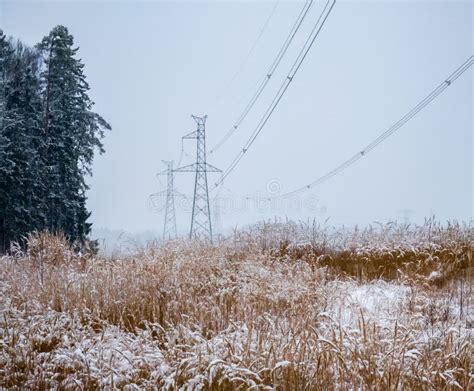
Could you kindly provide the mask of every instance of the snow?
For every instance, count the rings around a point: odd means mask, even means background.
[[[280,361],[274,366],[274,370],[279,369],[277,368],[285,367],[291,365],[291,362],[286,360],[282,361]]]
[[[29,357],[36,370],[51,374],[51,387],[103,388],[183,390],[198,390],[226,379],[242,389],[272,389],[278,378],[289,372],[303,370],[311,376],[315,375],[315,358],[323,356],[329,361],[329,371],[346,370],[358,377],[374,364],[373,373],[382,378],[389,365],[398,366],[411,376],[414,362],[432,360],[425,368],[417,368],[417,376],[429,385],[435,376],[443,377],[453,387],[459,387],[455,357],[472,336],[472,306],[464,305],[462,317],[456,292],[431,289],[409,280],[387,282],[378,279],[363,283],[349,278],[330,276],[326,269],[313,270],[305,261],[269,260],[257,254],[248,259],[228,261],[218,253],[215,260],[202,257],[197,260],[187,253],[175,248],[167,252],[166,262],[158,263],[151,255],[143,254],[146,273],[136,275],[152,286],[149,295],[155,288],[172,299],[165,305],[179,307],[179,300],[188,299],[190,304],[161,325],[149,322],[132,333],[108,322],[96,314],[53,311],[51,303],[38,300],[24,301],[24,297],[31,297],[32,279],[22,268],[13,268],[8,262],[0,269],[0,378],[10,376],[19,366],[18,357]],[[89,275],[71,268],[60,275],[71,292],[78,291]],[[124,259],[106,264],[106,275],[127,265],[133,267],[118,275],[116,281],[126,283],[129,274],[141,266],[133,260]],[[158,281],[152,273],[155,268],[167,268]],[[222,305],[229,299],[238,310],[233,312]],[[88,291],[100,294],[102,279]],[[221,322],[212,328],[206,322]],[[120,303],[120,298],[111,296],[111,300]],[[15,275],[6,282],[1,277]],[[341,361],[346,369],[336,367]],[[88,272],[97,277],[92,267]],[[179,284],[184,279],[185,290]],[[34,385],[33,376],[27,380]],[[429,371],[436,368],[436,376]],[[188,295],[188,291],[200,293]]]
[[[364,284],[360,284],[350,280],[348,281],[337,281],[328,285],[327,290],[333,292],[333,297],[329,305],[327,310],[320,315],[327,316],[337,321],[343,325],[355,325],[360,317],[361,312],[367,320],[376,320],[381,324],[387,324],[398,316],[400,311],[397,310],[406,298],[410,291],[410,287],[400,284],[390,283],[380,280]]]

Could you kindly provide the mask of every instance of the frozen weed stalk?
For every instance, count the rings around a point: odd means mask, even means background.
[[[311,225],[287,222],[257,225],[246,231],[238,231],[218,244],[178,241],[146,247],[122,259],[92,256],[85,261],[73,252],[63,237],[41,234],[30,236],[28,250],[0,258],[1,315],[0,386],[35,388],[205,389],[209,390],[252,389],[298,390],[305,389],[469,389],[473,384],[472,340],[473,335],[472,268],[473,227],[454,223],[445,227],[432,223],[410,229],[393,224],[354,231],[322,230]]]

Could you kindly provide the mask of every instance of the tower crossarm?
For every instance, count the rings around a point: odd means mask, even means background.
[[[221,172],[223,171],[219,169],[212,165],[208,163],[204,163],[200,166],[203,168],[199,167],[197,163],[193,163],[173,170],[173,172],[194,172],[198,171],[217,172]]]
[[[197,164],[195,163],[174,169],[173,172],[196,172],[198,169]]]
[[[193,131],[189,133],[182,137],[184,139],[194,139],[198,138],[198,131]]]
[[[208,163],[205,164],[206,170],[208,172],[221,172],[223,171],[215,167]]]

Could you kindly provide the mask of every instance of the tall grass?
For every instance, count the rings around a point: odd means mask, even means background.
[[[429,389],[443,390],[470,389],[473,385],[472,337],[474,324],[472,251],[473,247],[473,228],[453,223],[445,227],[428,220],[423,227],[378,226],[362,230],[333,231],[309,224],[263,224],[234,234],[217,245],[179,241],[143,248],[132,256],[116,259],[75,254],[63,238],[45,234],[31,235],[27,252],[18,250],[0,259],[0,387],[43,389],[202,389],[206,390],[265,389],[287,390],[354,389]]]

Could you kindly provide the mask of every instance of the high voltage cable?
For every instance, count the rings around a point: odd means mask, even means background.
[[[230,81],[228,87],[237,77],[255,49],[257,44],[263,35],[271,20],[281,0],[275,2],[269,15],[265,21],[257,37],[245,58],[242,62],[238,70],[234,75]],[[183,139],[181,141],[181,148],[180,155],[177,166],[180,166],[184,155],[188,155],[184,151]],[[213,153],[212,149],[209,153]]]
[[[250,137],[236,156],[232,162],[224,172],[221,179],[215,183],[215,188],[232,172],[258,136],[266,124],[281,100],[300,67],[314,43],[334,6],[337,0],[328,0],[317,20],[311,32],[303,46],[288,74],[277,93],[256,127]]]
[[[366,155],[399,129],[437,97],[468,69],[474,64],[474,56],[472,55],[447,78],[440,84],[428,95],[415,106],[404,116],[379,136],[361,150],[332,170],[308,184],[290,192],[272,198],[279,198],[291,196],[307,190],[328,180],[342,171]]]
[[[313,0],[306,0],[306,1],[287,37],[274,60],[268,69],[266,74],[258,84],[258,87],[250,100],[236,121],[223,137],[209,152],[211,154],[221,147],[231,136],[241,124],[255,104],[265,89],[271,78],[281,62],[307,14],[313,3]]]
[[[265,21],[258,35],[244,59],[241,63],[238,69],[232,77],[223,92],[228,90],[228,89],[239,75],[243,69],[248,60],[251,56],[269,24],[279,4],[280,0],[275,2],[275,3],[269,15]],[[220,95],[222,96],[222,92]]]
[[[181,138],[181,147],[180,156],[178,160],[177,167],[180,167],[181,166],[182,158],[183,160],[184,148],[184,140],[185,139]]]

